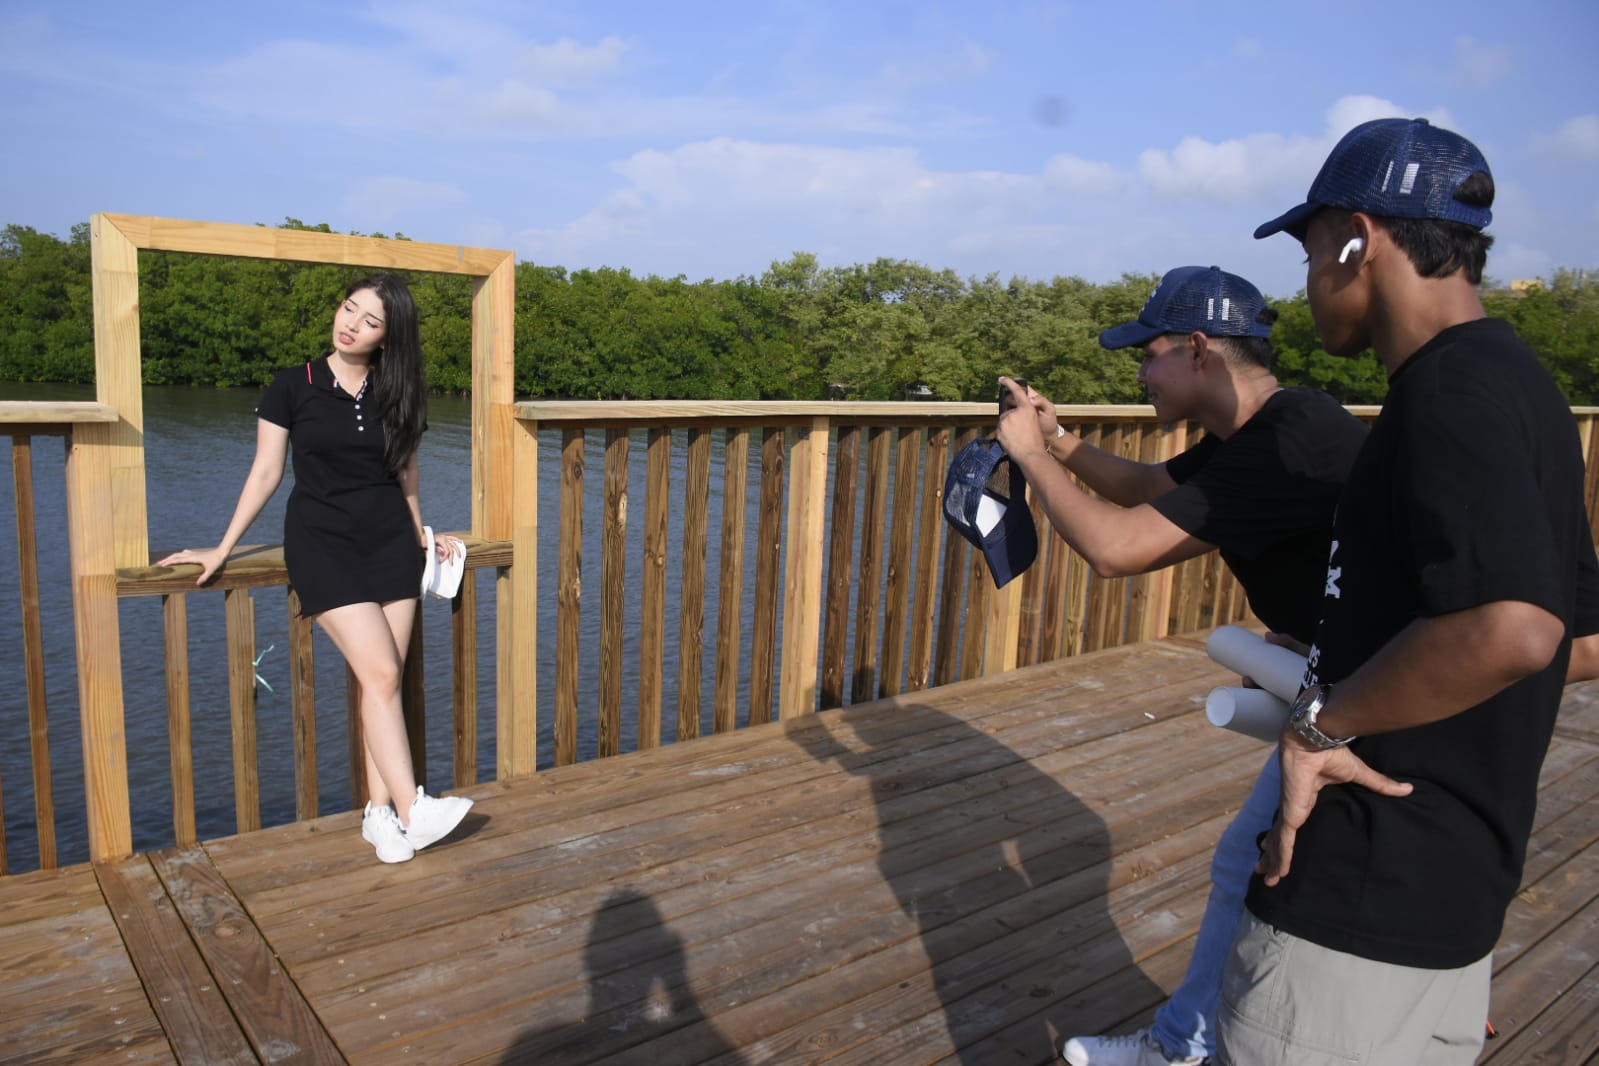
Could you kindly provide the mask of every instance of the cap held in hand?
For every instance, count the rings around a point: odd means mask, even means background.
[[[971,442],[956,454],[947,473],[943,505],[945,518],[952,528],[982,553],[997,588],[1003,587],[1026,570],[1036,558],[1038,547],[1036,525],[1026,502],[1026,480],[997,441],[985,439]],[[1009,497],[1000,495],[987,487],[1000,465],[1009,468]]]

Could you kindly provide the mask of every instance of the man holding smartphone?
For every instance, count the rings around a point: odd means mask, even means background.
[[[1217,548],[1243,586],[1256,615],[1271,629],[1305,643],[1313,639],[1325,579],[1335,504],[1367,429],[1324,392],[1281,388],[1271,371],[1271,327],[1276,315],[1249,281],[1214,267],[1187,266],[1167,273],[1136,319],[1099,335],[1104,348],[1142,348],[1139,376],[1161,421],[1198,421],[1208,434],[1199,444],[1167,462],[1150,464],[1125,459],[1089,445],[1057,424],[1055,405],[1018,381],[1000,379],[1010,403],[1002,402],[998,438],[1040,499],[1055,530],[1105,578],[1151,572]],[[1070,1066],[1158,1066],[1201,1063],[1213,1053],[1222,974],[1259,850],[1256,839],[1269,828],[1280,797],[1280,780],[1274,752],[1244,806],[1219,842],[1212,868],[1212,890],[1186,979],[1156,1016],[1153,1028],[1125,1036],[1071,1038],[1062,1051]],[[1374,774],[1369,786],[1398,792],[1399,785]],[[1074,483],[1069,471],[1100,495],[1092,496]]]

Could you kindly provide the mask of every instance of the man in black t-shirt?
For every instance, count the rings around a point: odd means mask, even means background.
[[[1584,501],[1583,458],[1569,405],[1536,358],[1505,322],[1486,319],[1477,291],[1491,238],[1484,234],[1495,189],[1485,160],[1470,141],[1420,120],[1383,119],[1357,126],[1334,147],[1303,204],[1257,230],[1257,238],[1287,230],[1307,251],[1307,296],[1326,350],[1349,357],[1371,346],[1391,377],[1388,397],[1339,502],[1320,622],[1304,686],[1281,742],[1283,810],[1267,839],[1225,977],[1219,1055],[1223,1063],[1474,1063],[1485,1033],[1492,950],[1521,877],[1540,773],[1565,681],[1590,675],[1599,626],[1599,570]],[[1376,772],[1407,783],[1403,795],[1381,794],[1362,786]]]
[[[1152,571],[1217,548],[1244,588],[1255,614],[1271,628],[1307,643],[1313,636],[1325,576],[1333,509],[1367,428],[1324,392],[1281,388],[1270,370],[1272,313],[1253,284],[1215,267],[1189,266],[1169,271],[1135,320],[1100,334],[1106,349],[1143,348],[1140,376],[1161,421],[1197,420],[1208,433],[1199,444],[1165,463],[1145,464],[1100,451],[1059,427],[1053,403],[1006,380],[1019,409],[1001,419],[998,438],[1023,471],[1060,535],[1105,578]],[[1259,854],[1257,839],[1269,826],[1280,799],[1275,754],[1219,843],[1212,866],[1212,889],[1185,979],[1146,1030],[1123,1036],[1070,1038],[1061,1052],[1070,1066],[1158,1066],[1199,1063],[1213,1053],[1222,971],[1244,903],[1248,880]],[[1069,469],[1103,497],[1096,499],[1072,484]]]

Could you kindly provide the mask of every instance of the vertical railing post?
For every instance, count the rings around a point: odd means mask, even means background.
[[[53,780],[49,738],[47,696],[34,497],[31,437],[20,433],[12,440],[14,498],[16,511],[19,596],[22,612],[24,656],[33,774],[35,816],[41,869],[51,869],[58,865],[52,785]],[[4,872],[3,828],[0,828],[0,873]]]
[[[81,736],[91,861],[122,859],[132,852],[118,609],[113,542],[107,531],[113,529],[111,456],[114,427],[108,423],[76,424],[67,446],[66,472]]]
[[[253,597],[248,588],[231,588],[224,591],[232,732],[233,766],[237,832],[242,833],[260,828],[260,810],[256,683],[255,679],[256,635]]]
[[[172,593],[162,597],[166,653],[165,673],[167,686],[169,763],[172,793],[174,840],[179,847],[192,846],[197,840],[197,832],[192,743],[192,712],[189,664],[187,593]]]
[[[499,696],[497,711],[497,773],[500,778],[532,773],[536,769],[538,627],[537,623],[539,510],[538,505],[538,421],[518,421],[512,438],[513,478],[512,540],[514,565],[501,571],[498,626]]]
[[[583,427],[568,427],[562,431],[560,513],[557,551],[556,599],[557,603],[554,720],[555,765],[573,764],[577,759],[579,677],[579,661],[581,653],[581,615],[583,603],[582,562],[586,435]]]
[[[828,463],[830,420],[820,416],[798,432],[791,459],[782,646],[779,693],[779,717],[783,719],[816,712],[817,702],[825,528],[826,471]]]
[[[743,598],[749,429],[740,427],[727,429],[724,446],[724,491],[721,538],[721,564],[719,580],[716,671],[713,698],[713,717],[715,733],[736,730]]]
[[[291,587],[288,596],[289,659],[291,712],[293,725],[297,820],[307,820],[317,817],[319,810],[319,789],[314,641],[312,621],[302,615],[298,595]]]
[[[601,633],[599,653],[599,719],[597,725],[597,754],[605,756],[620,754],[623,692],[625,629],[627,598],[627,566],[626,549],[628,524],[630,435],[626,428],[611,428],[606,433],[605,451],[601,573]],[[557,674],[561,676],[562,664],[557,662]],[[565,507],[563,503],[563,535]]]
[[[666,579],[668,531],[670,518],[671,430],[668,425],[655,425],[648,430],[644,521],[642,545],[637,742],[639,749],[655,748],[661,743],[664,678]]]

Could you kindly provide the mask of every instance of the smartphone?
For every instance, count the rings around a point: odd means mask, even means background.
[[[1001,415],[1014,404],[1009,390],[1001,384],[999,391],[998,400]],[[1017,377],[1010,379],[1025,392],[1028,386],[1028,381],[1024,378]]]

